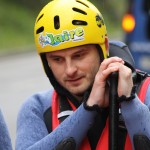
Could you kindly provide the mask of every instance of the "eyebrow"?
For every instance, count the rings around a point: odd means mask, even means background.
[[[79,49],[72,53],[71,56],[81,53],[83,53],[87,51],[88,51],[88,49],[82,48],[80,49]],[[58,54],[48,53],[48,57],[50,58],[59,57],[63,57]]]
[[[88,51],[88,49],[80,48],[82,49],[80,49],[73,53],[73,55],[84,52]]]
[[[62,57],[60,56],[56,54],[57,55],[49,53],[48,55],[48,59],[49,58]]]

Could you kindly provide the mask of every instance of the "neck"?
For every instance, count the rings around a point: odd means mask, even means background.
[[[83,95],[74,95],[74,96],[80,103],[83,99]]]

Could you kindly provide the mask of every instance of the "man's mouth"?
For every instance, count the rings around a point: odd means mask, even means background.
[[[72,79],[67,79],[66,82],[68,82],[72,84],[76,84],[80,82],[83,78],[84,77],[80,77]]]

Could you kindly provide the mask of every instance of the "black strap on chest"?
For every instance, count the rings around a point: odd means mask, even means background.
[[[95,117],[95,121],[93,125],[89,130],[87,134],[88,136],[89,142],[91,146],[91,150],[95,150],[96,147],[101,134],[106,124],[106,122],[108,115],[108,109],[105,110],[101,113],[103,114],[99,114]],[[125,143],[126,136],[127,132],[125,127],[124,122],[122,119],[120,119],[119,132],[119,146],[121,150],[124,147]],[[48,108],[44,114],[44,119],[48,132],[48,133],[52,132],[52,111],[50,106],[49,110]],[[62,97],[61,98],[59,105],[60,113],[67,110],[72,110],[70,105],[66,98]],[[64,116],[64,117],[59,118],[60,122],[64,121],[68,116]],[[121,116],[119,117],[121,118]]]
[[[48,131],[48,133],[52,132],[52,107],[50,107],[45,111],[44,116],[44,120],[46,127]],[[68,101],[64,96],[60,96],[59,105],[59,114],[64,112],[67,111],[72,111],[72,109]],[[59,119],[60,123],[64,121],[68,116],[69,115],[62,115]]]
[[[50,133],[52,132],[52,109],[50,106],[45,112],[43,118],[44,116],[44,121],[47,129],[49,134]]]
[[[92,150],[95,150],[95,148],[97,144],[101,134],[105,126],[107,117],[108,117],[108,109],[105,109],[107,110],[103,110],[105,111],[101,113],[103,114],[98,114],[95,119],[95,122],[91,128],[88,132],[88,137],[91,147]],[[48,133],[52,132],[52,111],[51,107],[47,109],[44,114],[44,119],[48,132]],[[67,111],[72,111],[72,109],[68,101],[65,97],[62,96],[59,101],[59,113],[61,113]],[[65,120],[68,116],[68,115],[64,116],[63,116],[59,118],[60,123],[61,122]]]

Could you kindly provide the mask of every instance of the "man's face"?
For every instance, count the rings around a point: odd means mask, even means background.
[[[99,68],[100,60],[99,54],[97,50],[95,45],[82,45],[84,46],[75,47],[62,50],[48,53],[46,53],[46,56],[49,66],[51,69],[56,79],[59,83],[61,85],[69,91],[73,95],[77,97],[83,95],[86,90],[92,85],[96,74]]]

